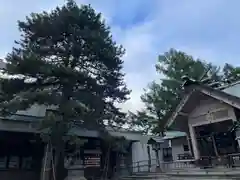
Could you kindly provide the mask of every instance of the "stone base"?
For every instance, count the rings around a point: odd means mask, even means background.
[[[163,170],[159,167],[156,167],[156,171],[157,173],[161,173],[162,171]]]
[[[76,177],[67,177],[67,179],[65,180],[88,180],[84,177],[82,176],[78,177],[80,176]]]

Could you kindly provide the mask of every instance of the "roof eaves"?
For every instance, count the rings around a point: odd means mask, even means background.
[[[218,88],[215,89],[219,90],[223,90],[227,88],[231,87],[235,85],[240,84],[240,81],[235,81],[237,82],[234,82],[230,84],[218,87]]]
[[[191,89],[188,93],[184,95],[185,96],[181,99],[180,103],[179,103],[170,117],[170,119],[169,117],[165,125],[165,128],[172,126],[171,125],[174,121],[178,114],[181,110],[185,104],[191,96],[194,91],[194,89]]]
[[[188,89],[189,90],[188,92],[182,99],[175,110],[167,121],[165,125],[165,127],[170,127],[179,113],[182,109],[185,104],[191,96],[193,92],[197,90],[216,99],[220,100],[224,100],[223,99],[218,97],[226,97],[227,100],[223,101],[226,103],[239,109],[240,109],[240,98],[236,96],[234,96],[218,89],[216,89],[206,86],[207,85],[193,84],[195,85],[191,85]]]

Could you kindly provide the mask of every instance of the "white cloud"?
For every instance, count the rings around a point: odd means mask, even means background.
[[[131,69],[126,78],[128,85],[133,91],[131,96],[131,100],[124,105],[124,109],[133,110],[133,111],[143,107],[139,97],[143,92],[143,88],[147,86],[148,83],[159,76],[156,76],[154,65],[157,60],[157,55],[168,50],[171,48],[175,48],[184,51],[197,58],[210,61],[220,65],[228,60],[232,58],[230,53],[225,52],[228,50],[220,51],[219,50],[218,42],[211,42],[211,38],[201,41],[201,37],[208,35],[211,37],[221,39],[223,37],[215,35],[219,32],[219,27],[224,28],[221,23],[218,24],[221,18],[228,17],[227,19],[234,18],[236,14],[232,13],[230,9],[226,11],[227,2],[220,0],[214,0],[210,2],[206,0],[200,1],[183,0],[183,1],[164,0],[159,2],[158,6],[152,8],[153,12],[152,18],[149,21],[138,24],[127,29],[121,30],[125,33],[118,34],[118,37],[127,50],[126,56],[125,57],[126,69]],[[232,3],[231,9],[233,10],[236,5],[239,3],[235,0],[235,6]],[[235,22],[235,28],[240,27],[240,24]],[[226,36],[232,33],[228,28]],[[138,63],[142,63],[142,67],[139,67]],[[230,61],[237,65],[235,60]],[[227,22],[222,24],[228,24]]]
[[[140,96],[141,96],[143,92],[143,88],[151,81],[156,78],[155,65],[157,58],[157,50],[155,46],[154,47],[155,41],[155,37],[148,33],[152,30],[152,23],[145,23],[138,26],[123,30],[117,30],[116,37],[126,50],[126,54],[123,58],[125,62],[126,80],[128,86],[132,91],[130,100],[121,106],[125,111],[134,111],[142,109],[143,105],[140,100]],[[118,28],[113,28],[114,31]]]

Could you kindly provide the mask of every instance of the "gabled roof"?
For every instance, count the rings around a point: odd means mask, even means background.
[[[240,84],[240,81],[237,81],[223,86],[221,86],[218,88],[217,89],[225,91],[226,90],[230,88],[234,87],[239,84]]]
[[[168,127],[172,125],[172,124],[178,116],[181,116],[182,112],[183,109],[186,108],[185,111],[187,110],[187,111],[193,108],[195,103],[193,101],[189,102],[192,99],[196,101],[200,99],[200,97],[204,98],[204,96],[207,97],[211,97],[215,99],[230,105],[230,106],[240,109],[240,97],[238,97],[228,93],[221,90],[216,89],[200,84],[193,84],[186,87],[186,92],[187,92],[182,99],[167,121],[165,126]]]
[[[175,131],[168,131],[164,134],[166,135],[162,138],[165,140],[165,139],[169,139],[168,140],[182,137],[186,137],[186,133],[185,132]]]
[[[161,137],[155,136],[157,137],[151,137],[148,141],[147,143],[150,144],[159,143],[163,143],[164,141],[162,137]]]

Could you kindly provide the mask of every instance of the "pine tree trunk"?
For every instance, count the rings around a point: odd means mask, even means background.
[[[64,166],[64,152],[65,148],[64,144],[65,146],[63,139],[62,141],[62,137],[60,137],[58,146],[56,148],[56,165],[55,165],[56,167],[55,171],[56,177],[55,175],[56,179],[57,180],[64,180],[67,176],[67,170]]]
[[[56,151],[57,151],[56,156],[57,161],[56,168],[56,180],[63,180],[67,177],[68,173],[68,170],[64,167],[65,151],[65,143],[63,139],[63,135],[64,137],[66,130],[67,132],[68,116],[67,114],[69,113],[68,110],[69,101],[72,90],[67,88],[65,88],[69,86],[65,85],[64,84],[62,94],[63,92],[63,96],[61,100],[60,108],[60,112],[62,115],[62,119],[60,124],[59,122],[59,132],[60,132],[57,139],[58,139],[58,141]]]

